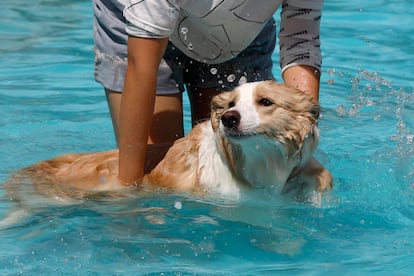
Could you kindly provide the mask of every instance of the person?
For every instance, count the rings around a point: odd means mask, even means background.
[[[281,5],[279,40],[282,75],[285,84],[298,88],[311,95],[318,100],[321,59],[319,31],[323,0],[262,0],[211,0],[207,1],[185,0],[94,0],[95,79],[104,86],[119,151],[119,173],[117,181],[125,185],[139,185],[144,175],[144,167],[147,145],[153,143],[167,143],[183,136],[183,118],[182,93],[186,88],[190,100],[192,124],[209,117],[209,103],[213,96],[223,91],[227,91],[244,82],[275,79],[272,72],[272,55],[274,51],[276,38],[276,24],[273,16]]]

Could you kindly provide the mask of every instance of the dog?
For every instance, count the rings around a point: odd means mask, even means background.
[[[211,119],[195,126],[186,137],[179,139],[172,145],[149,145],[145,176],[142,185],[150,189],[159,187],[203,195],[228,197],[238,199],[250,190],[261,190],[271,194],[287,194],[302,200],[320,201],[322,194],[332,188],[333,178],[329,171],[312,156],[319,144],[319,133],[317,122],[320,112],[320,105],[307,94],[298,90],[273,81],[262,81],[243,84],[232,91],[222,93],[214,97],[211,103]],[[80,154],[68,154],[32,165],[19,171],[9,179],[4,186],[11,200],[18,202],[30,200],[24,197],[35,193],[57,203],[68,204],[84,199],[110,195],[114,197],[128,195],[135,187],[126,187],[113,180],[118,175],[118,149],[103,152]],[[32,188],[22,187],[22,182],[32,182]],[[30,188],[35,190],[29,193]]]
[[[312,156],[319,142],[319,131],[316,123],[320,113],[320,105],[306,94],[300,91],[272,81],[243,84],[233,91],[220,94],[213,99],[211,105],[211,120],[196,126],[188,136],[177,141],[155,169],[146,176],[146,180],[150,183],[192,192],[213,193],[239,198],[245,188],[261,188],[276,194],[285,194],[295,192],[296,196],[315,192],[319,194],[331,189],[333,180],[332,175]]]

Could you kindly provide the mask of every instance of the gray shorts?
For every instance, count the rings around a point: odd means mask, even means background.
[[[157,94],[162,95],[179,93],[184,91],[185,87],[206,88],[215,89],[221,91],[227,91],[244,82],[274,79],[272,72],[272,57],[276,40],[276,24],[272,18],[265,26],[261,32],[251,44],[235,58],[223,63],[211,65],[198,62],[186,56],[171,43],[169,43],[166,52],[158,70],[157,89]],[[116,6],[109,0],[95,0],[93,4],[94,12],[95,71],[95,80],[111,91],[122,92],[127,64],[127,35],[125,31],[125,20],[122,14],[123,6]]]

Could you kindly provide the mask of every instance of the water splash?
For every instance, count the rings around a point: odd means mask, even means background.
[[[391,82],[382,77],[377,71],[373,73],[364,69],[359,69],[355,75],[350,77],[343,71],[338,72],[333,68],[331,68],[326,71],[330,77],[327,81],[328,85],[333,85],[336,83],[335,79],[339,79],[344,82],[347,78],[351,86],[352,95],[347,99],[353,104],[347,109],[346,105],[341,105],[336,108],[338,116],[345,116],[356,117],[360,116],[361,110],[367,107],[379,106],[387,102],[398,94],[394,89]],[[381,117],[375,116],[376,121]]]
[[[373,122],[380,124],[377,126],[385,128],[384,124],[390,124],[388,140],[390,146],[395,145],[390,152],[380,152],[376,158],[379,163],[388,162],[380,158],[386,158],[391,160],[395,160],[395,166],[390,168],[395,176],[399,183],[405,187],[409,186],[414,188],[414,124],[412,115],[414,111],[414,95],[413,91],[407,91],[411,88],[396,88],[394,84],[382,76],[377,72],[371,72],[365,69],[359,69],[352,77],[347,73],[332,68],[327,70],[329,78],[327,81],[328,85],[335,85],[345,81],[349,81],[351,93],[346,99],[345,103],[338,105],[335,109],[337,116],[342,117],[357,118],[363,122],[367,121],[372,127]],[[366,134],[372,136],[385,135],[380,131]],[[368,122],[372,117],[372,123]],[[394,124],[394,131],[391,129]]]

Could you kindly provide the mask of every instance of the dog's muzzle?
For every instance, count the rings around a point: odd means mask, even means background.
[[[240,124],[241,116],[239,112],[235,110],[229,110],[231,111],[227,111],[222,115],[221,120],[224,127],[231,130],[237,130]]]

